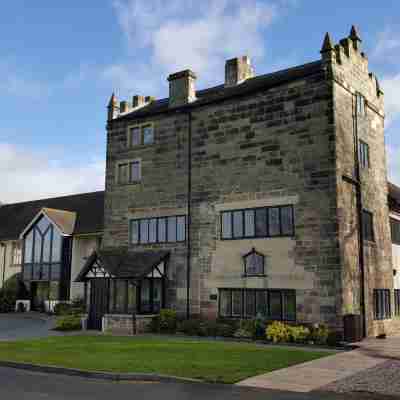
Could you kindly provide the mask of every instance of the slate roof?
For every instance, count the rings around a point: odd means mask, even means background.
[[[103,231],[104,210],[104,191],[95,192],[66,196],[26,202],[4,205],[0,207],[0,240],[14,240],[18,239],[20,234],[37,214],[44,208],[48,208],[76,213],[76,219],[73,232],[75,234],[83,234],[101,232]]]
[[[392,183],[388,182],[389,188],[389,206],[390,210],[400,213],[400,187],[397,186]]]
[[[156,267],[169,256],[170,252],[165,250],[132,252],[125,248],[119,248],[103,249],[94,251],[88,259],[75,281],[80,283],[86,279],[86,275],[91,269],[95,262],[98,262],[111,276],[123,279],[141,279],[145,277]]]
[[[322,60],[314,62],[268,74],[256,76],[248,79],[242,83],[231,87],[225,87],[222,85],[198,91],[196,93],[197,100],[179,108],[184,108],[190,109],[195,107],[228,99],[232,97],[247,95],[259,90],[265,90],[294,80],[303,78],[318,74],[324,73]],[[129,112],[120,116],[112,121],[116,121],[126,119],[134,119],[171,111],[168,105],[169,99],[164,97],[164,99],[156,100],[141,108],[135,111]],[[177,111],[178,107],[172,110]]]

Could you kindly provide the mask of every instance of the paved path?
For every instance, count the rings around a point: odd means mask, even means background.
[[[386,362],[390,359],[400,359],[400,337],[393,337],[385,340],[371,339],[365,341],[357,344],[361,347],[351,352],[344,352],[284,369],[250,378],[238,383],[238,385],[265,388],[303,392],[308,392],[319,389],[336,381],[347,378],[371,368],[376,367]]]
[[[265,390],[229,385],[198,384],[184,383],[180,384],[174,383],[155,383],[137,382],[115,383],[51,374],[49,375],[5,368],[0,368],[0,399],[15,400],[41,400],[45,399],[58,400],[108,400],[112,399],[153,400],[193,400],[208,399],[229,400],[234,399],[261,400],[354,400],[360,398],[332,393],[298,393],[269,390]],[[383,397],[363,396],[363,400],[384,399]]]
[[[53,319],[34,313],[26,313],[21,314],[0,314],[0,340],[10,340],[41,337],[57,334],[49,329],[53,327]]]

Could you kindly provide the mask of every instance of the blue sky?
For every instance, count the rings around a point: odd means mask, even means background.
[[[385,90],[387,121],[386,137],[390,162],[390,178],[400,185],[400,2],[394,0],[354,2],[337,0],[327,8],[327,2],[312,0],[212,0],[195,1],[169,0],[99,0],[95,2],[68,2],[16,0],[2,4],[0,19],[0,178],[1,185],[0,201],[11,202],[100,189],[104,186],[106,104],[113,89],[121,99],[137,94],[161,97],[167,94],[167,74],[191,67],[198,75],[197,88],[222,83],[225,59],[248,53],[252,58],[257,75],[317,59],[324,34],[328,30],[336,41],[348,34],[352,23],[357,25],[363,40],[363,47],[370,59],[370,70],[377,74]]]

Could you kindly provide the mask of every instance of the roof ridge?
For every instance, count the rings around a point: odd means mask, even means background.
[[[83,196],[93,194],[105,193],[105,190],[100,190],[98,191],[89,192],[70,194],[72,195],[65,195],[61,196],[51,197],[40,199],[31,200],[18,202],[10,203],[3,203],[1,207],[5,207],[19,205],[26,205],[34,203],[44,202],[45,201],[62,199],[74,197]]]

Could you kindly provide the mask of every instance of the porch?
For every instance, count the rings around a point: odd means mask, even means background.
[[[143,332],[153,316],[158,314],[161,309],[165,307],[166,299],[167,272],[169,256],[169,251],[157,251],[131,252],[123,248],[98,250],[92,253],[75,281],[84,283],[85,302],[87,310],[86,328],[130,334]]]

